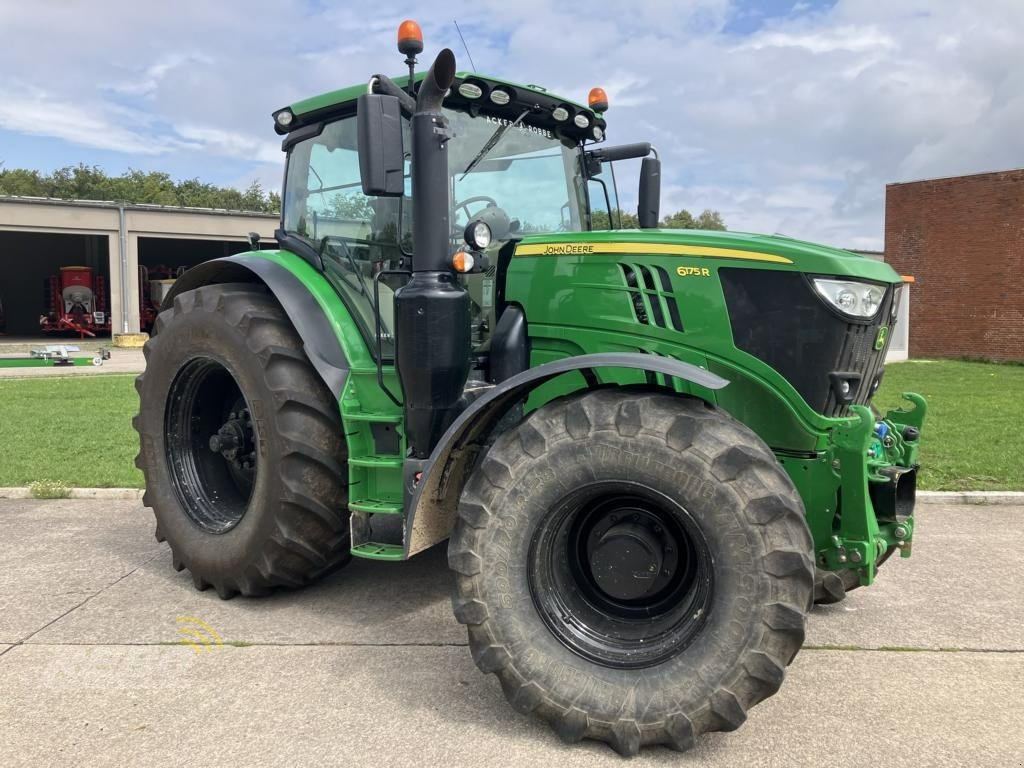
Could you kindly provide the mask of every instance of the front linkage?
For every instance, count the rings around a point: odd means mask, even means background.
[[[870,585],[874,580],[878,566],[895,550],[899,550],[902,557],[910,557],[914,523],[913,513],[919,439],[927,409],[926,399],[916,393],[904,393],[903,398],[915,405],[911,410],[893,409],[878,421],[868,407],[855,405],[850,408],[854,414],[845,424],[832,430],[831,467],[840,482],[840,510],[838,525],[828,542],[818,542],[817,559],[819,567],[832,571],[855,570],[862,586]]]

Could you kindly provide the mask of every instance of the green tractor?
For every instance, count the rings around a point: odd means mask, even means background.
[[[413,69],[423,42],[415,23],[404,22],[398,35],[409,77],[370,76],[368,83],[295,103],[273,114],[287,160],[278,246],[203,263],[178,279],[162,308],[140,377],[139,458],[158,539],[170,543],[174,566],[224,598],[302,586],[356,558],[401,562],[448,539],[448,561],[455,574],[454,608],[479,669],[497,675],[511,704],[546,719],[565,740],[598,739],[626,755],[652,743],[686,751],[701,732],[737,729],[752,706],[776,692],[801,644],[811,603],[840,601],[848,590],[871,584],[886,557],[911,554],[918,445],[926,404],[918,394],[904,395],[913,406],[881,415],[871,408],[905,284],[889,266],[852,253],[781,237],[657,228],[660,164],[649,143],[603,147],[607,98],[596,88],[585,106],[536,87],[457,70],[453,53],[443,49],[425,76]],[[640,159],[639,230],[608,229],[618,210],[613,163]]]

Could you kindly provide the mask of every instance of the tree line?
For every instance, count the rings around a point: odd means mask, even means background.
[[[0,195],[8,195],[93,200],[276,213],[280,211],[281,200],[278,192],[264,190],[258,181],[253,181],[244,191],[202,182],[197,178],[175,181],[165,172],[129,170],[118,176],[109,176],[97,166],[67,166],[46,174],[36,170],[0,168]]]
[[[719,212],[714,210],[706,209],[695,217],[689,211],[682,209],[673,214],[664,217],[658,224],[659,228],[716,230],[721,231],[726,230],[726,226]],[[612,213],[610,226],[608,211],[595,211],[592,215],[592,228],[596,230],[611,229],[639,229],[639,224],[637,215],[616,208]]]
[[[129,170],[118,176],[109,176],[97,166],[78,165],[60,168],[48,174],[22,168],[6,169],[0,166],[0,195],[77,199],[278,213],[282,209],[279,192],[264,190],[258,181],[253,181],[244,191],[202,182],[197,178],[175,181],[165,172]],[[696,216],[684,209],[663,218],[658,227],[688,229],[725,230],[726,226],[719,212],[707,209]],[[638,215],[615,208],[610,220],[607,211],[595,211],[592,216],[592,229],[639,229]]]

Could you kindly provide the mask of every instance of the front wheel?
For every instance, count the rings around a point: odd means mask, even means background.
[[[449,550],[449,563],[456,572],[455,615],[468,629],[473,657],[482,671],[497,673],[508,699],[521,711],[539,713],[565,740],[598,739],[627,755],[650,743],[688,750],[701,732],[739,728],[749,708],[774,693],[801,644],[812,594],[812,544],[798,496],[769,449],[745,427],[700,401],[674,396],[607,389],[562,399],[543,407],[496,441],[466,484]]]

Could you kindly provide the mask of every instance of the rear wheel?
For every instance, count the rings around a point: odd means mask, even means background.
[[[140,436],[141,450],[136,462],[146,477],[144,503],[155,511],[157,540],[169,542],[176,570],[190,569],[197,589],[213,586],[221,597],[262,594],[277,586],[298,587],[348,561],[349,549],[345,447],[337,404],[304,354],[302,343],[277,301],[263,288],[248,284],[206,286],[177,296],[173,307],[159,315],[156,334],[146,345],[147,370],[135,383],[140,396],[140,412],[133,423]]]
[[[745,427],[701,402],[684,398],[608,389],[563,399],[540,409],[496,441],[466,484],[448,558],[457,575],[454,605],[457,619],[467,625],[473,658],[483,671],[496,673],[511,703],[522,711],[539,713],[565,740],[599,739],[626,755],[646,744],[664,744],[685,751],[701,732],[738,728],[750,707],[774,693],[802,642],[812,588],[812,544],[798,496],[769,449]]]

